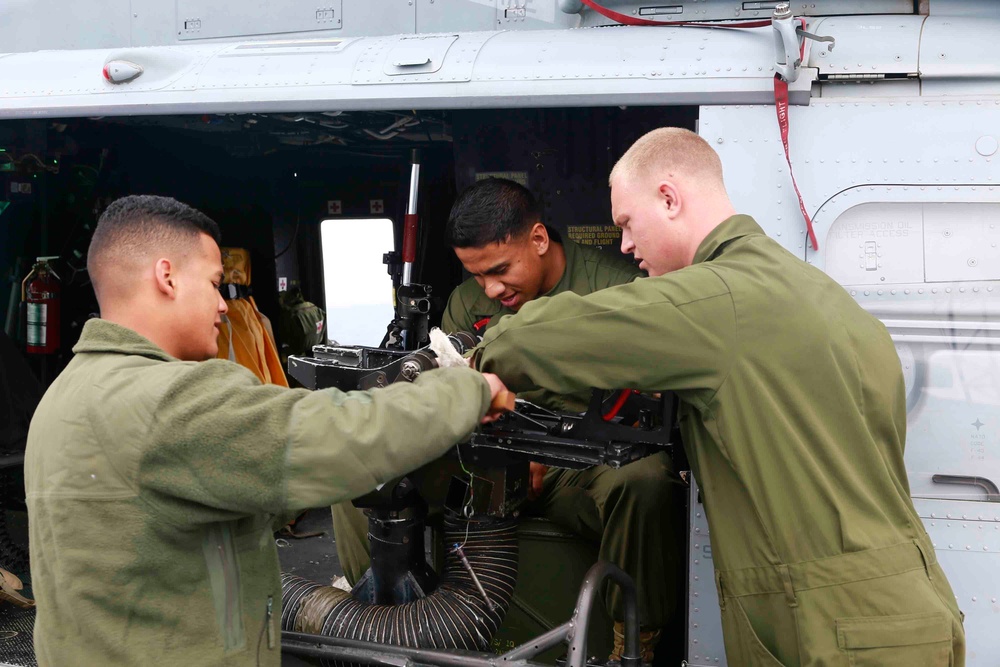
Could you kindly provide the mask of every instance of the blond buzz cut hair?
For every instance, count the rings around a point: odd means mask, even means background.
[[[615,164],[609,176],[609,184],[615,179],[632,182],[639,177],[676,177],[680,175],[698,180],[703,187],[724,190],[722,163],[717,153],[705,140],[690,130],[676,127],[665,127],[650,131],[638,139]]]

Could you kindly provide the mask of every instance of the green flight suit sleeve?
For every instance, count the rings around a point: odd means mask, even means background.
[[[505,317],[488,332],[473,355],[477,369],[498,374],[510,389],[519,392],[538,387],[564,395],[594,387],[602,389],[632,388],[644,391],[689,390],[687,398],[707,404],[726,378],[734,356],[736,341],[736,320],[733,301],[725,283],[709,269],[692,267],[683,283],[670,275],[640,280],[581,296],[569,292],[525,304],[517,315]]]
[[[140,484],[171,503],[180,500],[217,511],[199,513],[210,520],[222,520],[247,514],[272,513],[329,505],[364,494],[385,481],[411,471],[436,458],[470,434],[490,405],[490,389],[482,375],[464,367],[426,371],[413,383],[400,383],[367,392],[313,391],[262,385],[246,370],[224,361],[213,360],[196,364],[166,389],[150,432],[151,443],[140,464]]]

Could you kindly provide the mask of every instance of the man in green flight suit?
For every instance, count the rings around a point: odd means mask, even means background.
[[[428,371],[416,381],[370,392],[310,391],[262,384],[248,369],[216,358],[218,326],[227,307],[218,289],[223,276],[218,226],[201,213],[168,197],[130,196],[113,202],[101,216],[88,252],[88,268],[102,313],[85,324],[72,361],[43,396],[30,425],[25,462],[32,580],[37,606],[34,642],[39,666],[172,665],[280,665],[281,596],[278,561],[272,533],[282,515],[360,495],[435,458],[471,432],[503,385],[466,367]]]
[[[565,292],[588,294],[615,285],[627,284],[643,274],[629,262],[561,238],[540,221],[540,212],[532,194],[518,183],[503,179],[484,179],[462,192],[453,205],[446,228],[446,240],[472,277],[451,292],[441,326],[445,332],[471,331],[481,333],[532,300]],[[680,479],[673,473],[670,458],[664,452],[617,470],[604,466],[581,471],[550,468],[531,463],[531,490],[533,511],[599,544],[599,558],[617,564],[637,580],[645,659],[650,662],[659,631],[673,619],[678,603],[677,582],[682,562],[683,528],[678,525],[676,508],[682,499]],[[347,502],[334,509],[334,529],[340,559],[349,580],[355,583],[369,566],[366,518]],[[520,397],[556,410],[585,411],[590,392],[585,390],[568,396],[545,392],[530,392]],[[616,620],[616,657],[621,650],[623,609],[618,589],[611,586],[607,598],[609,614]]]
[[[784,250],[748,216],[736,214],[724,188],[720,158],[703,139],[685,129],[663,127],[639,139],[616,165],[610,177],[613,220],[623,230],[622,252],[633,253],[652,277],[584,296],[567,293],[529,304],[491,329],[473,355],[477,368],[497,373],[515,392],[540,387],[565,394],[593,386],[676,391],[681,399],[681,429],[686,449],[701,486],[710,527],[728,663],[735,667],[876,666],[943,667],[964,665],[965,651],[961,613],[910,498],[903,458],[906,423],[904,383],[898,358],[886,329],[827,275]]]

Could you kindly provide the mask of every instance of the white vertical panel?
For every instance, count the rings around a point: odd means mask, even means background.
[[[382,261],[383,254],[394,249],[393,225],[391,219],[376,219],[332,219],[321,222],[321,231],[328,340],[344,344],[375,346],[379,345],[394,314],[392,298],[392,282]]]

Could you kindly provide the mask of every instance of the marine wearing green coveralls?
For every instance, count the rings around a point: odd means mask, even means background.
[[[678,604],[677,581],[681,565],[683,528],[677,525],[675,509],[680,499],[680,481],[672,472],[670,458],[662,453],[615,471],[605,465],[581,471],[550,468],[545,474],[543,487],[531,510],[599,544],[599,558],[615,563],[636,578],[642,624],[652,630],[666,626],[674,615]],[[473,331],[480,333],[494,326],[505,315],[514,313],[522,301],[564,293],[589,294],[614,285],[627,284],[643,274],[631,263],[564,238],[551,245],[536,269],[521,271],[522,265],[538,260],[531,240],[519,238],[510,241],[482,243],[479,237],[471,246],[454,248],[469,271],[502,268],[504,276],[471,277],[451,293],[441,322],[444,332]],[[477,216],[485,217],[489,224],[512,215],[520,228],[523,215],[533,224],[538,218],[532,194],[518,184],[502,179],[487,179],[467,189],[457,200],[448,224],[449,242],[465,244],[453,238],[456,225],[467,224],[479,228]],[[370,566],[365,515],[346,503],[333,509],[335,535],[341,563],[349,580],[355,583]],[[528,392],[519,396],[555,410],[584,411],[591,393],[586,389],[571,396],[545,392]],[[559,250],[564,255],[548,286],[543,278],[535,284],[530,277],[545,274],[545,263]],[[624,618],[618,589],[612,586],[607,597],[609,615],[618,620]],[[555,234],[537,223],[540,234]],[[502,302],[505,295],[514,308]],[[567,335],[568,344],[572,345],[572,334]],[[499,231],[506,238],[506,227]]]
[[[728,662],[732,666],[944,667],[964,664],[964,633],[955,598],[910,498],[903,458],[906,424],[904,385],[899,361],[887,330],[828,276],[787,252],[747,216],[732,214],[717,156],[696,134],[666,127],[638,140],[611,174],[614,222],[623,228],[623,252],[634,252],[652,277],[585,296],[563,294],[527,305],[489,331],[474,356],[478,368],[499,374],[512,390],[544,389],[568,393],[592,386],[678,391],[680,398],[683,441],[701,487],[710,527]]]
[[[272,533],[278,515],[357,496],[438,456],[471,432],[490,403],[491,387],[472,369],[447,369],[422,374],[415,386],[397,385],[370,393],[296,390],[262,384],[247,370],[226,360],[180,361],[214,356],[217,317],[226,307],[215,286],[222,272],[214,222],[166,197],[128,197],[111,205],[98,226],[88,259],[104,317],[86,322],[71,362],[42,398],[30,428],[25,463],[33,588],[38,607],[34,638],[39,666],[175,665],[279,665],[281,601],[278,560]],[[115,248],[144,233],[154,242],[154,260],[122,256]],[[183,250],[172,250],[179,236],[193,239],[188,255],[154,276],[155,257],[179,258]],[[134,327],[115,324],[143,302]]]

